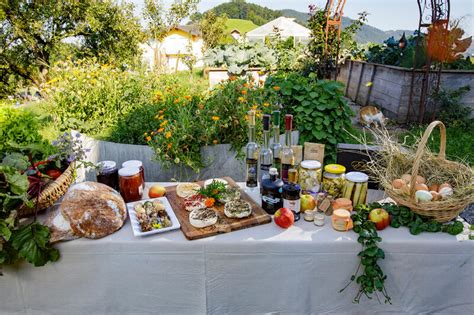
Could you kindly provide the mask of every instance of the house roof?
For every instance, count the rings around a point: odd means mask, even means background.
[[[202,34],[197,25],[179,25],[174,28],[175,29],[176,29],[190,34],[194,36],[201,36]]]
[[[230,31],[231,35],[233,33],[237,33],[241,34],[241,33],[238,29],[234,29]]]
[[[280,17],[250,31],[246,34],[247,38],[260,38],[271,35],[275,35],[278,29],[282,38],[287,38],[291,36],[301,38],[309,38],[312,32],[307,28],[295,22],[294,23],[294,18]]]

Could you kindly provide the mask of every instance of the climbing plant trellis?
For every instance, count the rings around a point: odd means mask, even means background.
[[[336,32],[336,51],[334,64],[335,70],[335,79],[337,79],[338,69],[338,59],[340,46],[342,25],[343,10],[346,2],[346,0],[327,0],[325,8],[326,21],[325,34],[324,57],[324,65],[330,65],[331,63],[329,59],[330,55],[328,52],[328,46],[329,36],[331,32]],[[330,74],[330,71],[326,72]]]
[[[417,61],[420,54],[427,54],[423,47],[422,33],[428,33],[429,29],[434,25],[442,26],[443,28],[447,29],[449,25],[450,11],[450,0],[417,0],[419,12],[419,21],[413,65],[410,86],[410,90],[407,117],[407,121],[412,117],[417,118],[418,122],[422,123],[425,119],[425,113],[428,107],[433,104],[429,96],[434,92],[438,91],[440,84],[442,63],[434,63],[428,56],[426,62],[421,69],[417,69]],[[435,108],[430,108],[432,112],[432,120],[436,113]],[[418,100],[418,106],[415,105]]]

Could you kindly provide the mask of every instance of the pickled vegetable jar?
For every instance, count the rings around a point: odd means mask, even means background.
[[[133,167],[126,168],[122,168],[118,171],[119,177],[119,183],[120,193],[125,201],[126,203],[141,200],[143,193],[143,186],[144,182],[139,168]]]
[[[305,160],[301,162],[299,169],[298,183],[303,191],[305,191],[311,194],[315,194],[319,192],[322,174],[321,165],[320,161],[312,160]]]
[[[329,195],[336,199],[337,198],[341,197],[343,192],[345,180],[344,176],[346,169],[344,166],[337,164],[329,164],[324,167],[323,179],[322,183],[323,187],[323,190],[327,191]]]
[[[345,183],[343,193],[343,197],[351,200],[353,207],[357,206],[359,204],[366,204],[367,202],[368,181],[369,177],[365,173],[359,172],[348,172],[345,177]]]

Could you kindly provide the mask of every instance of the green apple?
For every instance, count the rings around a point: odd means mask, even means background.
[[[389,224],[390,226],[390,216],[386,210],[381,208],[377,208],[372,210],[369,214],[369,220],[376,224],[376,228],[377,230],[381,230],[385,229]]]
[[[305,194],[301,196],[300,201],[301,212],[304,213],[304,211],[309,210],[313,210],[316,206],[316,202],[313,196],[306,194]]]

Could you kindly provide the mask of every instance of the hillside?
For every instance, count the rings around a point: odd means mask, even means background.
[[[239,30],[242,34],[244,34],[258,27],[258,26],[251,21],[250,20],[236,19],[228,19],[226,23],[225,29],[225,33],[228,34],[233,30],[235,29]]]

